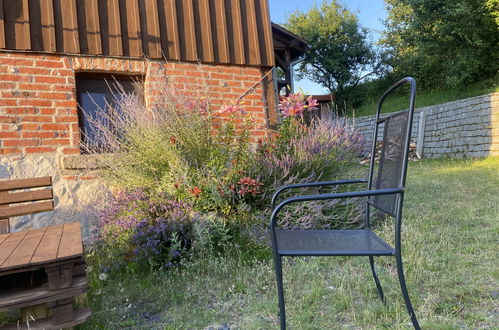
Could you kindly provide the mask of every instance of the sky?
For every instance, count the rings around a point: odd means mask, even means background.
[[[340,2],[350,10],[355,12],[359,18],[361,26],[368,28],[371,32],[372,39],[377,41],[383,28],[382,20],[386,18],[387,14],[383,0],[340,0]],[[315,4],[320,4],[323,0],[269,0],[271,20],[277,23],[284,23],[288,15],[298,9],[305,12]],[[308,94],[326,94],[329,92],[317,84],[305,79],[298,81],[294,80],[295,91],[301,90]]]

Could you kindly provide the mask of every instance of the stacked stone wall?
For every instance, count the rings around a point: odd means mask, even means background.
[[[499,156],[499,93],[492,93],[475,97],[415,109],[411,138],[412,142],[422,144],[422,156],[426,158],[451,158],[474,157]],[[374,116],[350,119],[356,129],[370,142],[372,141]],[[419,136],[421,119],[424,115],[424,125],[423,136]]]

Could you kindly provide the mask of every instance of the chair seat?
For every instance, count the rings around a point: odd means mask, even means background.
[[[394,256],[396,251],[373,232],[369,230],[276,230],[276,237],[278,249],[278,253],[283,256]]]

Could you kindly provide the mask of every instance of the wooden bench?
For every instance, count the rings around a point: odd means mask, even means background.
[[[73,310],[73,298],[84,293],[88,288],[86,277],[80,223],[76,222],[42,228],[10,233],[9,217],[24,215],[53,210],[53,198],[52,181],[50,177],[40,178],[0,181],[0,312],[15,309],[21,309],[22,322],[5,327],[8,329],[28,328],[27,324],[29,320],[29,329],[57,329],[69,327],[85,322],[90,315],[90,309]]]

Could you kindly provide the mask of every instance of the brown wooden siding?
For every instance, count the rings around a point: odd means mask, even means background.
[[[236,64],[262,66],[274,66],[274,59],[271,27],[267,0],[0,0],[0,49],[58,53],[138,57],[148,57],[154,59],[164,58],[168,60],[200,61],[206,63]]]

